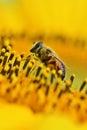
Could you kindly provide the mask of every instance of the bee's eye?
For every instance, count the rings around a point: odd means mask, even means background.
[[[41,48],[43,43],[41,42],[35,42],[34,45],[30,50],[30,52],[34,52],[39,48]]]
[[[35,46],[35,48],[42,47],[43,42],[42,44],[42,42],[37,42]]]

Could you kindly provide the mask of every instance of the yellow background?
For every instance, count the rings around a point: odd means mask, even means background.
[[[38,32],[42,32],[47,34],[58,33],[62,34],[67,35],[67,34],[71,36],[80,37],[86,38],[87,32],[87,1],[85,0],[45,0],[0,0],[0,29],[5,30],[5,31],[9,29],[11,31],[18,32],[22,31],[27,30],[30,34]]]
[[[30,36],[41,34],[49,35],[56,34],[70,38],[71,38],[71,41],[67,42],[70,43],[65,45],[63,44],[59,44],[60,41],[54,42],[46,41],[46,44],[53,48],[64,62],[69,66],[69,74],[75,73],[77,77],[78,77],[76,81],[77,85],[82,83],[82,82],[87,75],[86,67],[87,65],[87,54],[86,49],[80,48],[77,46],[80,45],[81,47],[81,43],[74,47],[69,47],[69,45],[73,45],[71,43],[75,44],[74,40],[78,40],[79,39],[85,41],[85,45],[87,42],[87,1],[85,0],[0,0],[0,33],[6,32],[7,33],[12,32],[16,34],[23,32],[28,32]],[[20,43],[24,45],[25,41],[22,40],[22,42],[17,39],[16,44],[17,42],[15,49],[19,51],[21,50],[22,52],[22,49],[20,49]],[[21,48],[29,52],[29,49],[33,43],[28,41],[30,43],[22,47],[21,45]],[[18,48],[16,47],[19,46]]]

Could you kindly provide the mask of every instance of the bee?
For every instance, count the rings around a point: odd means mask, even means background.
[[[35,42],[30,50],[30,52],[34,53],[36,56],[40,58],[42,62],[44,62],[46,66],[51,67],[49,68],[54,69],[58,72],[58,70],[61,70],[62,72],[62,81],[64,79],[65,75],[65,65],[62,61],[52,49],[48,47],[42,42]]]

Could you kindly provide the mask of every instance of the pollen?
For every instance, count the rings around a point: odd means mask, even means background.
[[[71,118],[80,123],[87,122],[87,105],[86,107],[87,99],[87,88],[86,90],[87,79],[83,80],[81,85],[80,86],[79,85],[77,90],[74,89],[73,85],[75,77],[75,74],[71,74],[69,79],[62,79],[62,70],[55,71],[57,70],[49,67],[43,62],[40,59],[37,55],[33,55],[32,53],[27,54],[22,52],[23,53],[17,54],[17,53],[14,49],[13,45],[11,45],[6,41],[2,47],[1,46],[0,57],[0,98],[2,99],[6,102],[10,104],[15,103],[13,104],[18,104],[22,106],[24,106],[28,108],[34,113],[51,114],[49,113],[56,114],[61,113],[66,115],[70,118]]]

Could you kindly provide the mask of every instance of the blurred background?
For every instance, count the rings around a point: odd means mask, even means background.
[[[76,87],[80,84],[81,84],[83,79],[87,76],[87,25],[87,1],[85,0],[56,0],[0,0],[0,35],[7,35],[10,37],[14,36],[15,42],[15,48],[18,52],[23,51],[29,52],[29,49],[34,41],[42,41],[54,49],[67,66],[69,66],[69,69],[67,69],[67,76],[68,78],[69,74],[75,73],[76,75]],[[20,45],[22,45],[21,47],[20,49]]]
[[[85,0],[60,0],[62,1],[58,0],[0,0],[0,25],[1,23],[0,29],[10,30],[19,33],[17,32],[25,31],[27,30],[29,34],[40,33],[50,34],[54,33],[66,35],[68,34],[70,36],[86,38],[87,32],[87,1]]]

